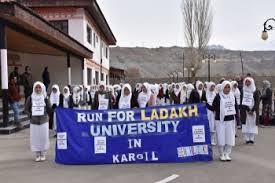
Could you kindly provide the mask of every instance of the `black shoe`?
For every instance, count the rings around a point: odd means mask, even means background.
[[[254,141],[250,140],[252,141],[248,141],[252,144],[254,144]]]
[[[251,142],[249,141],[244,142],[247,144],[248,144]]]

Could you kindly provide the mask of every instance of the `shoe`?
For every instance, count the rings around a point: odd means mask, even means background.
[[[214,142],[211,143],[212,146],[216,146],[216,143]]]
[[[248,141],[252,144],[254,144],[254,141],[250,140],[252,141]]]
[[[41,160],[41,159],[40,155],[37,155],[35,159],[35,162],[40,162]]]
[[[222,162],[226,161],[226,159],[223,153],[220,157],[220,161],[224,161]]]
[[[230,154],[226,154],[225,157],[226,161],[231,161],[232,160],[229,155]]]
[[[248,144],[251,142],[249,141],[244,142],[247,144]]]
[[[47,155],[43,154],[41,156],[41,161],[46,161],[46,156]]]

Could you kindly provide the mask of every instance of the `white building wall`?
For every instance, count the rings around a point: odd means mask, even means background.
[[[68,24],[69,30],[69,35],[81,43],[84,44],[84,30],[85,30],[84,28],[85,24],[83,20],[84,19],[69,19],[68,22],[69,26]]]
[[[21,75],[24,71],[25,66],[30,66],[31,68],[31,73],[33,77],[34,82],[37,81],[42,81],[42,75],[44,68],[48,66],[48,69],[50,73],[50,78],[51,82],[50,87],[54,84],[58,84],[61,90],[65,85],[69,84],[68,83],[68,77],[67,60],[66,56],[54,56],[38,54],[32,54],[16,52],[8,51],[8,54],[18,55],[19,61],[18,59],[16,63],[21,66],[19,66],[19,72]],[[82,78],[81,63],[80,59],[75,57],[71,57],[72,79],[72,85],[81,84],[82,84]],[[14,66],[9,66],[9,73],[13,71]],[[9,65],[13,63],[13,60],[8,60]]]

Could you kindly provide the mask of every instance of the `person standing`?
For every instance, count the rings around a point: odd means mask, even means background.
[[[247,144],[252,143],[250,144],[254,144],[255,133],[256,134],[258,134],[258,128],[256,124],[256,111],[258,110],[259,96],[257,95],[256,88],[254,80],[250,77],[246,77],[244,81],[242,97],[241,98],[241,102],[242,108],[245,112],[245,116],[243,116],[243,119],[245,119],[245,123],[242,126],[242,132],[244,135],[244,139],[246,143]]]
[[[216,145],[216,138],[215,119],[215,114],[214,112],[210,110],[213,103],[214,99],[216,96],[215,88],[215,84],[214,82],[211,82],[207,83],[206,95],[207,103],[206,102],[207,110],[207,115],[209,123],[210,132],[211,136],[211,141],[212,145]]]
[[[263,82],[263,87],[262,96],[260,98],[262,101],[263,106],[262,111],[262,117],[263,125],[266,126],[270,125],[271,124],[272,116],[272,94],[271,83],[269,81],[265,80]]]
[[[42,74],[43,84],[45,85],[46,89],[47,92],[48,90],[48,89],[50,82],[50,74],[48,70],[48,67],[45,67],[43,73]]]
[[[173,105],[174,104],[180,104],[181,102],[181,92],[182,88],[181,88],[180,84],[177,83],[175,86],[175,87],[171,95]]]
[[[55,109],[59,106],[60,98],[60,93],[59,86],[55,84],[55,85],[52,86],[52,90],[50,96],[50,102],[52,110],[51,114],[50,112],[50,116],[49,125],[50,129],[54,129],[55,131],[56,125]]]
[[[191,95],[190,93],[189,103],[201,103],[206,102],[206,94],[204,89],[203,88],[203,83],[200,81],[196,81],[196,89],[192,90]]]
[[[21,128],[21,126],[19,122],[19,103],[21,99],[19,87],[17,84],[17,78],[16,76],[12,76],[10,79],[9,83],[8,92],[9,102],[12,109],[14,113],[14,124],[19,128]]]
[[[151,97],[151,94],[149,83],[144,83],[141,88],[141,91],[138,96],[137,100],[139,107],[140,108],[144,108],[148,106],[149,101]]]
[[[68,86],[65,86],[63,89],[63,93],[61,94],[60,95],[59,107],[65,108],[69,108],[72,109],[73,107],[73,99]]]
[[[46,90],[44,84],[41,82],[35,82],[33,86],[33,91],[31,95],[27,99],[24,110],[26,113],[30,115],[30,139],[31,151],[36,153],[35,154],[36,156],[35,161],[37,162],[46,160],[46,153],[49,148],[49,121],[48,114],[50,113],[51,109],[50,102],[47,96]]]
[[[209,109],[215,112],[215,121],[217,137],[217,143],[220,155],[220,160],[223,161],[231,161],[231,157],[230,156],[232,149],[233,146],[235,146],[235,118],[237,106],[236,100],[232,92],[231,91],[231,83],[228,81],[223,81],[221,85],[221,91],[214,99],[212,106],[209,106]]]
[[[30,67],[28,66],[25,67],[25,71],[21,76],[21,83],[24,87],[25,103],[27,99],[32,93],[33,79],[33,78],[30,72]]]
[[[232,86],[232,91],[236,99],[238,107],[238,110],[235,112],[237,112],[236,117],[236,122],[238,129],[241,129],[240,113],[240,103],[241,93],[238,87],[238,83],[237,81],[233,81],[231,82]]]
[[[99,90],[95,93],[95,97],[92,109],[101,110],[106,110],[111,109],[113,108],[112,97],[111,93],[108,91],[106,91],[106,87],[104,83],[102,81],[101,84],[99,86]]]
[[[118,104],[118,109],[131,109],[133,105],[132,96],[131,86],[128,84],[124,84],[122,88],[121,92],[118,96],[117,98]]]
[[[15,78],[16,76],[17,85],[21,84],[20,83],[20,76],[18,67],[14,67],[14,68],[13,72],[10,73],[9,78]]]

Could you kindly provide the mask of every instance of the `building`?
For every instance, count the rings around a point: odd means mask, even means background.
[[[24,72],[24,67],[28,65],[31,69],[34,80],[42,80],[42,74],[44,67],[48,66],[52,84],[58,84],[61,88],[68,84],[71,85],[81,84],[85,85],[98,84],[101,80],[109,84],[109,45],[116,45],[116,40],[104,16],[95,0],[20,0],[16,1],[6,0],[0,0],[0,33],[1,65],[1,86],[2,104],[0,107],[1,116],[0,127],[9,126],[9,110],[7,98],[8,84],[8,74],[12,71],[15,66],[19,67],[20,74]]]

